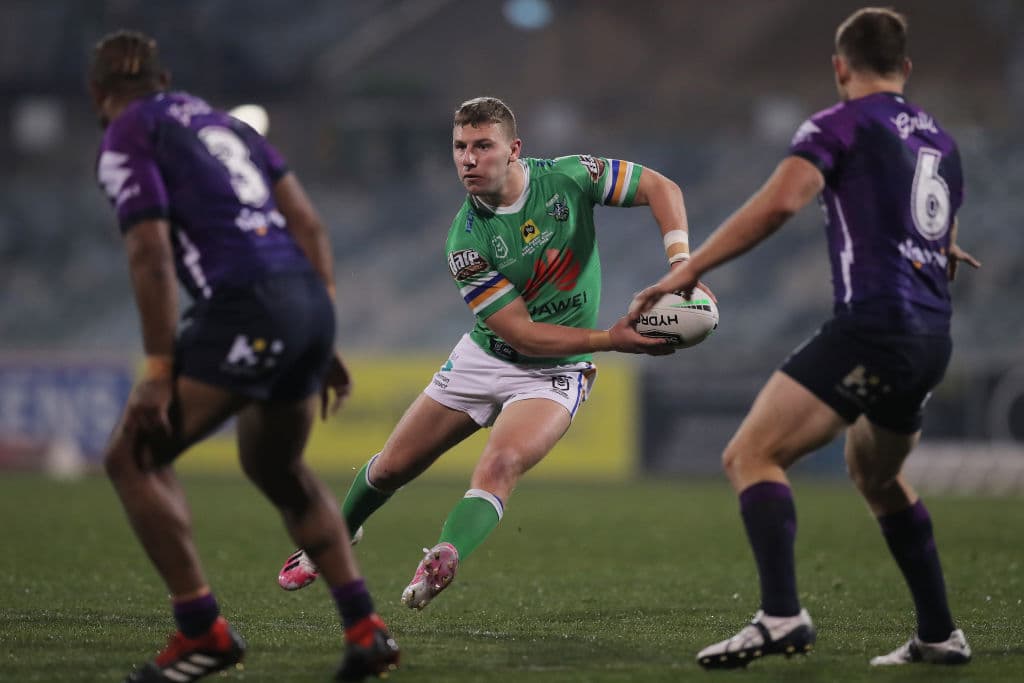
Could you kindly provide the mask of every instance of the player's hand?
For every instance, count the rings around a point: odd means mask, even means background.
[[[674,267],[656,283],[642,290],[635,295],[630,305],[628,315],[634,321],[638,320],[639,316],[647,311],[666,294],[670,293],[679,292],[688,298],[694,287],[699,283],[699,274],[691,267],[691,261],[685,261],[681,265]]]
[[[717,298],[711,289],[702,281],[698,280],[696,286],[703,290],[716,305],[718,304]],[[692,289],[691,292],[687,293],[687,299],[691,293],[692,295]]]
[[[713,301],[717,304],[717,299],[713,292],[703,282],[698,280],[696,286],[705,291]],[[670,271],[682,269],[687,261],[678,261],[670,264]],[[689,298],[690,290],[685,292],[687,298]]]
[[[144,379],[134,386],[128,400],[125,411],[124,429],[131,433],[150,435],[170,436],[171,432],[169,409],[173,394],[173,378],[150,378]]]
[[[952,244],[950,248],[948,256],[947,269],[947,275],[950,282],[954,281],[957,270],[958,264],[961,260],[976,269],[981,268],[981,263],[973,256],[961,248],[956,244]]]
[[[612,350],[625,353],[641,353],[651,355],[667,355],[675,352],[675,348],[667,343],[668,340],[643,336],[635,330],[636,324],[628,315],[622,317],[608,330],[612,346]]]
[[[630,304],[627,315],[634,323],[639,320],[640,316],[650,310],[655,304],[659,300],[666,294],[672,291],[660,283],[656,283],[636,293],[633,298]]]
[[[173,395],[173,377],[157,377],[144,379],[134,386],[127,402],[122,425],[122,429],[131,436],[135,444],[134,455],[137,466],[144,471],[153,469],[163,462],[171,460],[176,452],[173,446],[173,437],[169,414],[169,410]]]
[[[339,351],[335,350],[328,369],[321,392],[321,419],[326,420],[328,416],[336,413],[353,388],[351,378]],[[333,392],[333,401],[331,396]]]

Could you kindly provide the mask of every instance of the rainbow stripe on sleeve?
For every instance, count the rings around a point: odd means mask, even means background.
[[[480,313],[489,305],[505,294],[513,290],[513,284],[497,271],[490,271],[470,278],[465,285],[460,288],[460,293],[475,315]]]
[[[606,172],[603,193],[603,205],[624,206],[627,198],[628,192],[633,176],[636,171],[634,163],[615,159],[608,159],[609,167]]]

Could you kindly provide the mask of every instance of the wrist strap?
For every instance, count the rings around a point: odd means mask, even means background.
[[[669,262],[670,264],[687,261],[691,258],[689,253],[677,253],[669,257]]]
[[[669,263],[674,263],[689,258],[689,248],[688,231],[680,229],[673,229],[663,235],[663,242],[666,255],[669,259]]]

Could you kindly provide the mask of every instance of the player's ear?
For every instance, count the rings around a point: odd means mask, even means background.
[[[522,148],[522,139],[517,138],[512,141],[510,146],[511,152],[508,161],[510,164],[518,160],[520,156]]]
[[[902,72],[904,80],[909,79],[912,71],[912,63],[910,58],[905,58],[902,67]]]
[[[843,86],[848,82],[851,76],[851,69],[849,63],[846,58],[839,54],[833,54],[832,61],[836,81],[838,85]]]
[[[169,88],[171,81],[171,75],[170,71],[166,70],[162,70],[158,76],[158,83],[161,90],[166,90]]]

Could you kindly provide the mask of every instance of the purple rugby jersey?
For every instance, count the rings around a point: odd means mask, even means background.
[[[271,186],[288,172],[283,158],[253,129],[185,92],[157,93],[134,101],[108,126],[102,142],[96,170],[99,183],[114,206],[123,233],[144,219],[165,218],[170,222],[178,277],[193,298],[209,298],[218,287],[246,285],[268,274],[311,270],[311,266],[287,228],[285,218],[276,208]]]
[[[950,228],[963,201],[963,181],[960,157],[954,140],[925,112],[894,93],[878,93],[841,103],[814,115],[797,130],[789,150],[817,166],[825,177],[825,188],[820,199],[826,216],[836,315],[851,315],[871,328],[919,334],[948,334],[951,309],[946,267],[950,243]]]

